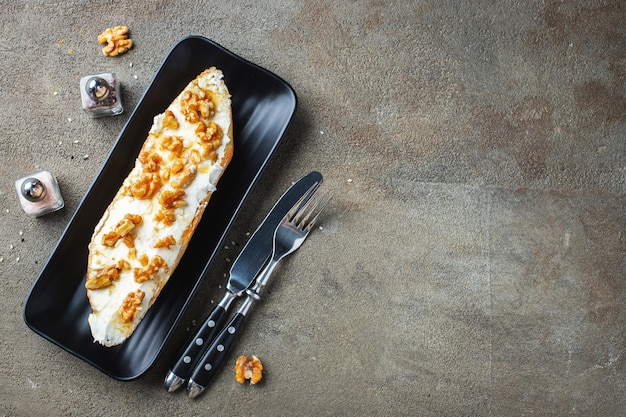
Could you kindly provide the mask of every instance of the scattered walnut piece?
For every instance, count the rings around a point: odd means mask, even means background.
[[[165,112],[162,124],[164,128],[168,128],[172,130],[175,130],[179,128],[179,124],[174,113],[170,110],[168,108]]]
[[[102,242],[104,246],[110,247],[114,247],[117,242],[121,237],[117,232],[114,231],[104,234]]]
[[[167,226],[171,226],[176,220],[176,215],[173,209],[166,209],[162,210],[159,210],[155,216],[154,218],[157,222],[161,222],[165,225]]]
[[[128,38],[128,27],[124,26],[115,26],[117,27],[108,28],[98,36],[98,42],[106,45],[102,50],[103,54],[107,56],[115,56],[127,52],[133,45],[133,41]]]
[[[208,99],[209,100],[204,100],[199,102],[198,105],[198,112],[199,110],[201,116],[207,119],[211,118],[215,113],[215,106],[212,100]]]
[[[209,122],[209,123],[205,130],[203,131],[196,127],[196,131],[201,141],[202,150],[203,154],[202,153],[203,158],[210,160],[215,161],[217,157],[217,153],[216,151],[221,145],[223,137],[223,133],[221,129],[218,125],[213,122]]]
[[[143,220],[140,215],[132,214],[126,214],[122,220],[116,225],[115,230],[105,234],[103,237],[103,245],[110,247],[114,247],[118,240],[125,238],[126,236],[130,236],[129,234],[137,225],[141,224]]]
[[[133,230],[137,225],[141,224],[143,220],[140,215],[132,214],[126,214],[122,220],[116,225],[116,230],[121,236],[125,236]]]
[[[143,165],[143,168],[145,172],[153,173],[157,173],[159,170],[159,164],[163,161],[160,155],[147,149],[142,149],[138,157],[139,162]]]
[[[189,153],[188,157],[189,161],[190,161],[195,164],[198,164],[203,161],[203,159],[200,153],[197,149],[192,149]]]
[[[151,199],[156,193],[162,185],[160,177],[157,173],[145,173],[138,180],[130,185],[130,194],[134,197],[140,199]]]
[[[138,291],[128,293],[122,304],[122,305],[118,311],[118,314],[122,322],[129,323],[133,321],[141,309],[141,305],[146,293],[141,290],[136,290]]]
[[[168,172],[170,172],[170,174],[174,175],[183,170],[185,166],[185,163],[180,159],[174,159],[168,168]]]
[[[167,150],[171,152],[177,156],[181,156],[185,148],[184,143],[182,138],[178,136],[165,136],[162,138],[161,147],[162,149]]]
[[[238,383],[243,384],[246,380],[250,380],[250,384],[256,384],[261,381],[262,377],[263,366],[259,358],[253,355],[250,361],[247,356],[243,355],[237,359],[235,366],[235,377]]]
[[[118,270],[129,269],[130,269],[130,263],[127,261],[122,259],[117,262],[116,267]]]
[[[93,275],[87,280],[85,285],[87,289],[91,290],[95,290],[108,287],[112,285],[112,282],[118,280],[120,277],[120,270],[123,268],[119,268],[116,264],[108,267],[102,268],[96,271],[95,275]]]
[[[158,241],[154,244],[154,248],[168,248],[176,244],[176,242],[175,238],[171,235],[167,235]]]
[[[195,84],[191,90],[186,91],[181,98],[180,105],[181,103],[182,113],[187,121],[190,123],[197,123],[201,121],[200,118],[209,119],[214,116],[216,107],[210,94],[208,94]]]
[[[172,209],[185,206],[187,204],[183,197],[185,196],[185,191],[181,189],[175,189],[173,190],[166,190],[161,193],[158,198],[159,202],[164,209]]]
[[[143,267],[147,266],[149,262],[149,258],[148,255],[144,254],[142,254],[138,259],[138,260]]]
[[[121,239],[124,244],[130,249],[131,248],[135,248],[135,242],[134,244],[135,238],[136,237],[132,234],[127,234]]]
[[[196,165],[189,164],[184,168],[180,174],[174,177],[171,181],[171,185],[176,189],[183,189],[189,186],[195,178],[197,174],[197,169]]]
[[[157,273],[159,269],[168,267],[167,263],[158,255],[156,255],[148,262],[144,260],[148,256],[143,255],[140,259],[140,263],[144,264],[144,268],[134,268],[133,272],[134,274],[134,280],[138,283],[142,283],[150,280],[154,278]]]

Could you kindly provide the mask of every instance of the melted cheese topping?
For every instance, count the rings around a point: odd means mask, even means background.
[[[176,266],[185,249],[208,200],[232,155],[230,95],[222,80],[222,73],[212,68],[202,73],[184,89],[163,114],[156,116],[152,127],[134,167],[96,227],[91,241],[86,284],[89,300],[93,310],[88,319],[94,339],[106,346],[113,346],[123,342],[132,332],[153,303]]]

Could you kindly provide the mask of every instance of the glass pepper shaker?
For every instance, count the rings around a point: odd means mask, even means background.
[[[101,73],[103,74],[91,75],[82,77],[80,81],[80,87],[83,110],[93,118],[116,115],[123,113],[123,106],[121,100],[120,85],[114,73]]]
[[[39,217],[54,211],[56,211],[64,207],[64,202],[56,179],[49,171],[40,171],[31,175],[19,179],[15,181],[15,185],[21,205],[25,213],[32,217]]]

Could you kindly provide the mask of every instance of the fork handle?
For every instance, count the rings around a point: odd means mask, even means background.
[[[189,340],[184,350],[180,355],[178,360],[170,370],[165,379],[165,388],[170,392],[176,391],[189,377],[193,370],[195,365],[201,357],[203,353],[210,344],[216,335],[226,315],[226,311],[232,302],[237,296],[233,293],[227,292],[218,303],[217,305],[197,331]]]
[[[187,391],[189,398],[195,398],[206,388],[222,364],[237,335],[246,315],[255,299],[251,297],[246,297],[246,299],[230,321],[221,331],[199,361],[191,376],[187,387]]]

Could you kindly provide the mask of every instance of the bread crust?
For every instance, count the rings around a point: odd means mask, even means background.
[[[154,302],[178,265],[224,171],[231,161],[234,152],[232,112],[229,93],[220,70],[210,67],[188,84],[162,114],[155,117],[153,126],[143,145],[135,164],[95,228],[89,246],[87,274],[85,284],[92,311],[88,319],[94,341],[106,346],[114,346],[124,342],[133,332]]]

